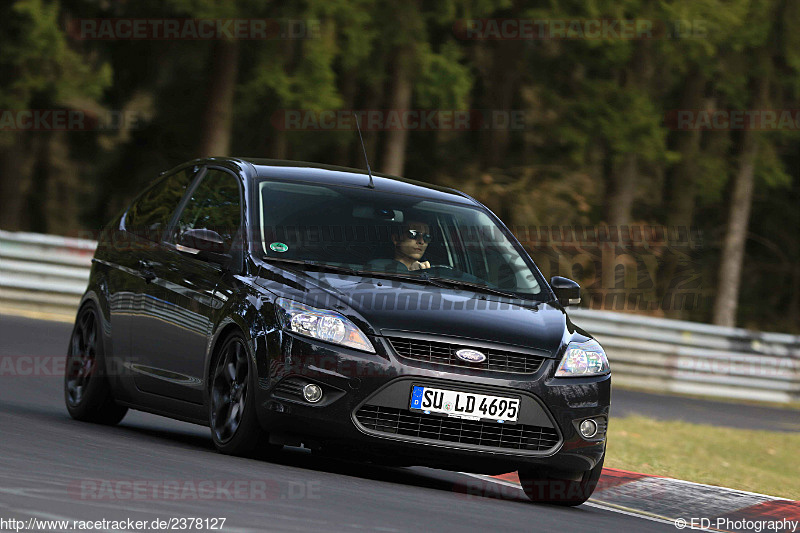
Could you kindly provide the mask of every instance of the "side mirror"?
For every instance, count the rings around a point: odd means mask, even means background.
[[[228,264],[232,256],[226,252],[226,247],[223,239],[217,232],[207,229],[189,229],[181,234],[175,247],[181,252],[195,257],[199,259],[224,266]]]
[[[581,303],[580,288],[578,283],[570,279],[559,276],[555,276],[551,278],[550,283],[559,302],[563,306],[577,305]]]

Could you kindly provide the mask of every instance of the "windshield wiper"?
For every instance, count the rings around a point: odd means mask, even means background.
[[[371,270],[367,271],[360,271],[359,275],[365,275],[375,277],[381,277],[391,279],[403,280],[407,281],[420,282],[436,286],[440,288],[445,288],[445,285],[438,282],[422,271],[411,271],[414,272],[420,272],[420,275],[397,273],[399,272],[381,271],[374,271]]]
[[[522,300],[526,299],[517,294],[490,287],[486,285],[440,277],[431,278],[431,281],[436,281],[447,286],[463,287],[497,295],[516,300]]]
[[[368,275],[383,276],[387,278],[423,282],[440,288],[463,287],[471,289],[476,289],[480,291],[518,300],[525,299],[513,293],[510,293],[479,284],[440,277],[430,277],[424,270],[420,270],[418,275],[379,271],[362,271],[361,275]]]
[[[441,288],[455,287],[473,289],[478,291],[518,300],[526,300],[517,294],[504,291],[480,284],[439,277],[430,277],[425,271],[414,271],[419,273],[418,275],[384,271],[368,271],[308,260],[300,260],[270,257],[265,257],[264,261],[296,265],[300,267],[311,267],[330,271],[341,272],[357,276],[365,276],[380,277],[428,284]]]
[[[421,272],[420,275],[414,275],[383,271],[366,271],[320,262],[309,260],[301,260],[271,257],[262,258],[267,262],[283,263],[300,267],[309,267],[338,272],[342,272],[358,276],[365,276],[380,277],[426,283],[442,288],[448,286],[433,280],[427,273]]]
[[[296,265],[299,267],[310,267],[317,268],[321,270],[325,270],[346,273],[352,275],[363,275],[362,271],[347,267],[309,260],[300,260],[272,257],[264,257],[263,259],[267,262],[285,263],[286,264]]]

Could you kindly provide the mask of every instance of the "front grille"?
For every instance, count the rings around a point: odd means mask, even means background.
[[[365,404],[356,414],[356,418],[365,428],[381,433],[415,437],[432,441],[442,441],[496,448],[531,451],[544,451],[550,449],[559,443],[559,437],[555,429],[551,428],[520,424],[514,425],[474,421],[448,417],[429,415],[392,408]]]
[[[486,362],[478,363],[468,363],[457,358],[455,353],[460,349],[469,347],[464,344],[455,344],[444,342],[428,341],[399,337],[387,337],[393,348],[400,356],[415,360],[480,370],[517,373],[534,373],[538,371],[546,357],[525,354],[507,350],[475,348],[487,356]]]

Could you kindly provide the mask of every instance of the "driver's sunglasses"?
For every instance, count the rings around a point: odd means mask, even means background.
[[[405,232],[405,238],[412,240],[417,240],[420,235],[425,243],[430,243],[432,240],[432,235],[429,233],[423,233],[417,230],[410,229]]]

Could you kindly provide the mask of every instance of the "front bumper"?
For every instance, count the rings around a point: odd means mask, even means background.
[[[257,401],[259,420],[275,441],[292,444],[303,442],[306,446],[347,450],[357,457],[400,464],[414,464],[492,474],[514,471],[528,465],[570,471],[584,471],[593,468],[604,454],[611,387],[610,375],[591,378],[553,378],[557,359],[546,359],[535,374],[519,374],[454,367],[408,359],[397,355],[385,337],[371,337],[378,354],[369,354],[319,342],[279,330],[262,337],[257,350],[259,382]],[[412,383],[521,398],[518,425],[477,427],[478,422],[466,422],[466,426],[458,419],[412,414],[408,408]],[[312,382],[321,385],[325,393],[321,402],[312,405],[302,398],[301,385]],[[587,417],[599,422],[600,430],[594,438],[584,440],[577,427]],[[480,438],[461,438],[460,434],[471,435],[480,434]],[[408,431],[409,423],[416,424],[416,431]],[[382,418],[375,424],[376,411]],[[268,359],[266,353],[279,354]]]

